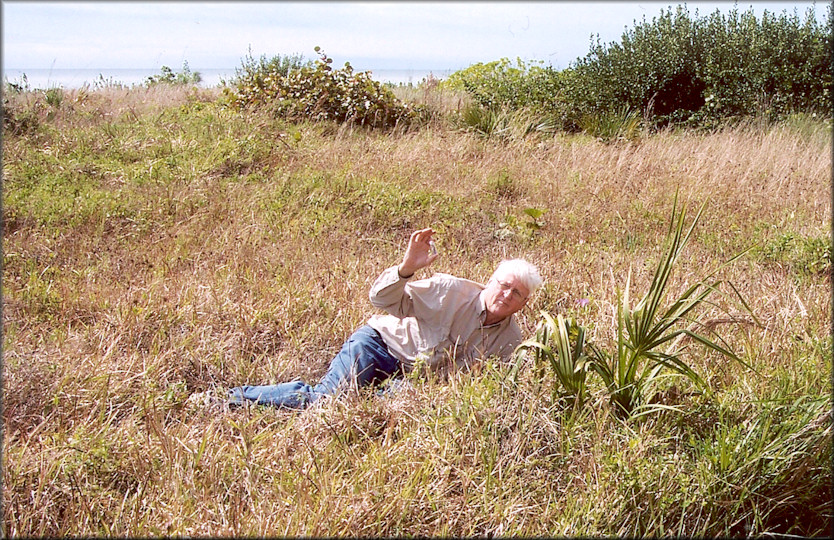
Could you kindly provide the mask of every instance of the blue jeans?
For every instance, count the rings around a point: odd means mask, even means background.
[[[341,350],[332,360],[328,371],[317,385],[313,386],[300,381],[290,382],[272,385],[252,386],[246,385],[230,389],[229,402],[234,405],[240,405],[248,400],[260,405],[271,405],[284,408],[301,409],[305,408],[324,395],[335,393],[344,385],[355,378],[357,386],[362,387],[383,381],[399,372],[399,361],[389,353],[388,349],[379,333],[366,324],[357,330],[344,344]]]

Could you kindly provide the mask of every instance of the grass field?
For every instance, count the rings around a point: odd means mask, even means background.
[[[772,126],[753,121],[713,132],[660,132],[626,143],[605,144],[585,135],[484,136],[454,128],[442,113],[422,129],[384,133],[323,124],[290,124],[256,113],[236,113],[217,105],[215,92],[159,87],[13,95],[3,136],[3,532],[6,536],[462,536],[827,535],[834,521],[831,510],[831,129],[829,124],[801,115]],[[741,293],[751,312],[736,311],[731,297],[716,296],[706,317],[753,371],[693,346],[686,357],[712,390],[704,393],[682,378],[663,380],[662,403],[676,408],[625,421],[612,413],[604,387],[591,378],[586,406],[575,411],[552,399],[553,375],[524,368],[515,382],[505,366],[491,362],[446,380],[420,379],[390,397],[354,392],[299,414],[258,408],[220,412],[187,402],[195,392],[321,376],[345,337],[374,313],[366,294],[377,274],[400,259],[411,230],[433,226],[441,256],[430,269],[485,281],[500,258],[521,256],[538,264],[546,282],[519,318],[527,335],[535,329],[541,311],[574,315],[604,345],[615,335],[617,294],[630,272],[635,297],[647,289],[665,237],[675,194],[692,209],[707,206],[670,284],[677,293],[746,248],[751,250],[718,274]],[[455,96],[415,95],[439,111],[457,107]],[[543,210],[538,229],[529,226],[528,207]]]

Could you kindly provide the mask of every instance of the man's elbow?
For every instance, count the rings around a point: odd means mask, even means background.
[[[372,290],[369,294],[369,299],[371,304],[374,308],[381,309],[387,311],[388,304],[380,299],[379,296],[374,293]]]

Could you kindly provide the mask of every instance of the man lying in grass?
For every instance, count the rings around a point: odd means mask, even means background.
[[[417,271],[430,265],[438,257],[432,238],[434,232],[431,228],[416,231],[412,234],[402,262],[384,271],[372,286],[369,296],[372,304],[389,314],[374,316],[348,339],[331,363],[328,371],[319,383],[313,386],[297,381],[273,385],[236,387],[230,390],[230,403],[236,405],[252,402],[257,404],[298,409],[305,408],[324,395],[334,394],[344,385],[354,380],[361,388],[413,370],[420,363],[440,372],[469,366],[475,359],[496,356],[506,361],[521,340],[521,331],[513,315],[523,307],[542,281],[536,267],[521,259],[503,260],[485,286],[475,282],[445,274],[436,274],[426,280],[408,281]]]

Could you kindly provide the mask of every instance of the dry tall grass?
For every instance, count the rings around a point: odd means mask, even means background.
[[[4,138],[3,411],[3,526],[6,536],[147,535],[689,535],[784,531],[818,534],[831,524],[831,513],[817,499],[802,499],[803,491],[831,493],[829,405],[801,414],[804,401],[826,400],[830,390],[831,272],[804,274],[790,260],[768,257],[767,247],[787,232],[804,239],[831,238],[830,132],[804,133],[787,126],[743,126],[707,134],[664,132],[631,144],[608,145],[580,136],[543,137],[496,143],[434,124],[422,130],[393,135],[312,125],[289,126],[265,117],[224,112],[201,98],[136,90],[117,95],[90,93],[55,117],[61,128]],[[701,222],[673,278],[678,291],[744,248],[757,246],[746,259],[721,272],[747,300],[760,324],[727,325],[721,330],[760,375],[702,356],[691,359],[717,394],[679,398],[684,411],[625,425],[611,416],[601,386],[592,390],[591,404],[574,416],[550,401],[547,383],[525,376],[513,386],[498,365],[443,381],[413,381],[413,386],[388,399],[353,394],[300,414],[252,408],[220,414],[186,405],[189,395],[212,388],[320,377],[344,338],[372,314],[366,291],[381,270],[399,260],[410,230],[433,225],[442,256],[431,268],[483,281],[502,257],[525,257],[539,265],[547,283],[520,318],[529,333],[541,310],[575,313],[603,343],[615,324],[616,289],[631,269],[635,290],[646,290],[676,191],[692,208],[710,199]],[[788,416],[807,426],[783,442],[791,450],[767,461],[782,486],[722,485],[721,462],[710,455],[719,425],[744,427],[769,399],[800,403]],[[68,170],[94,186],[60,207],[34,186]],[[524,226],[526,207],[544,209],[545,226],[532,236]],[[806,529],[783,527],[780,511],[798,513],[804,504]],[[89,192],[109,210],[83,202]]]

